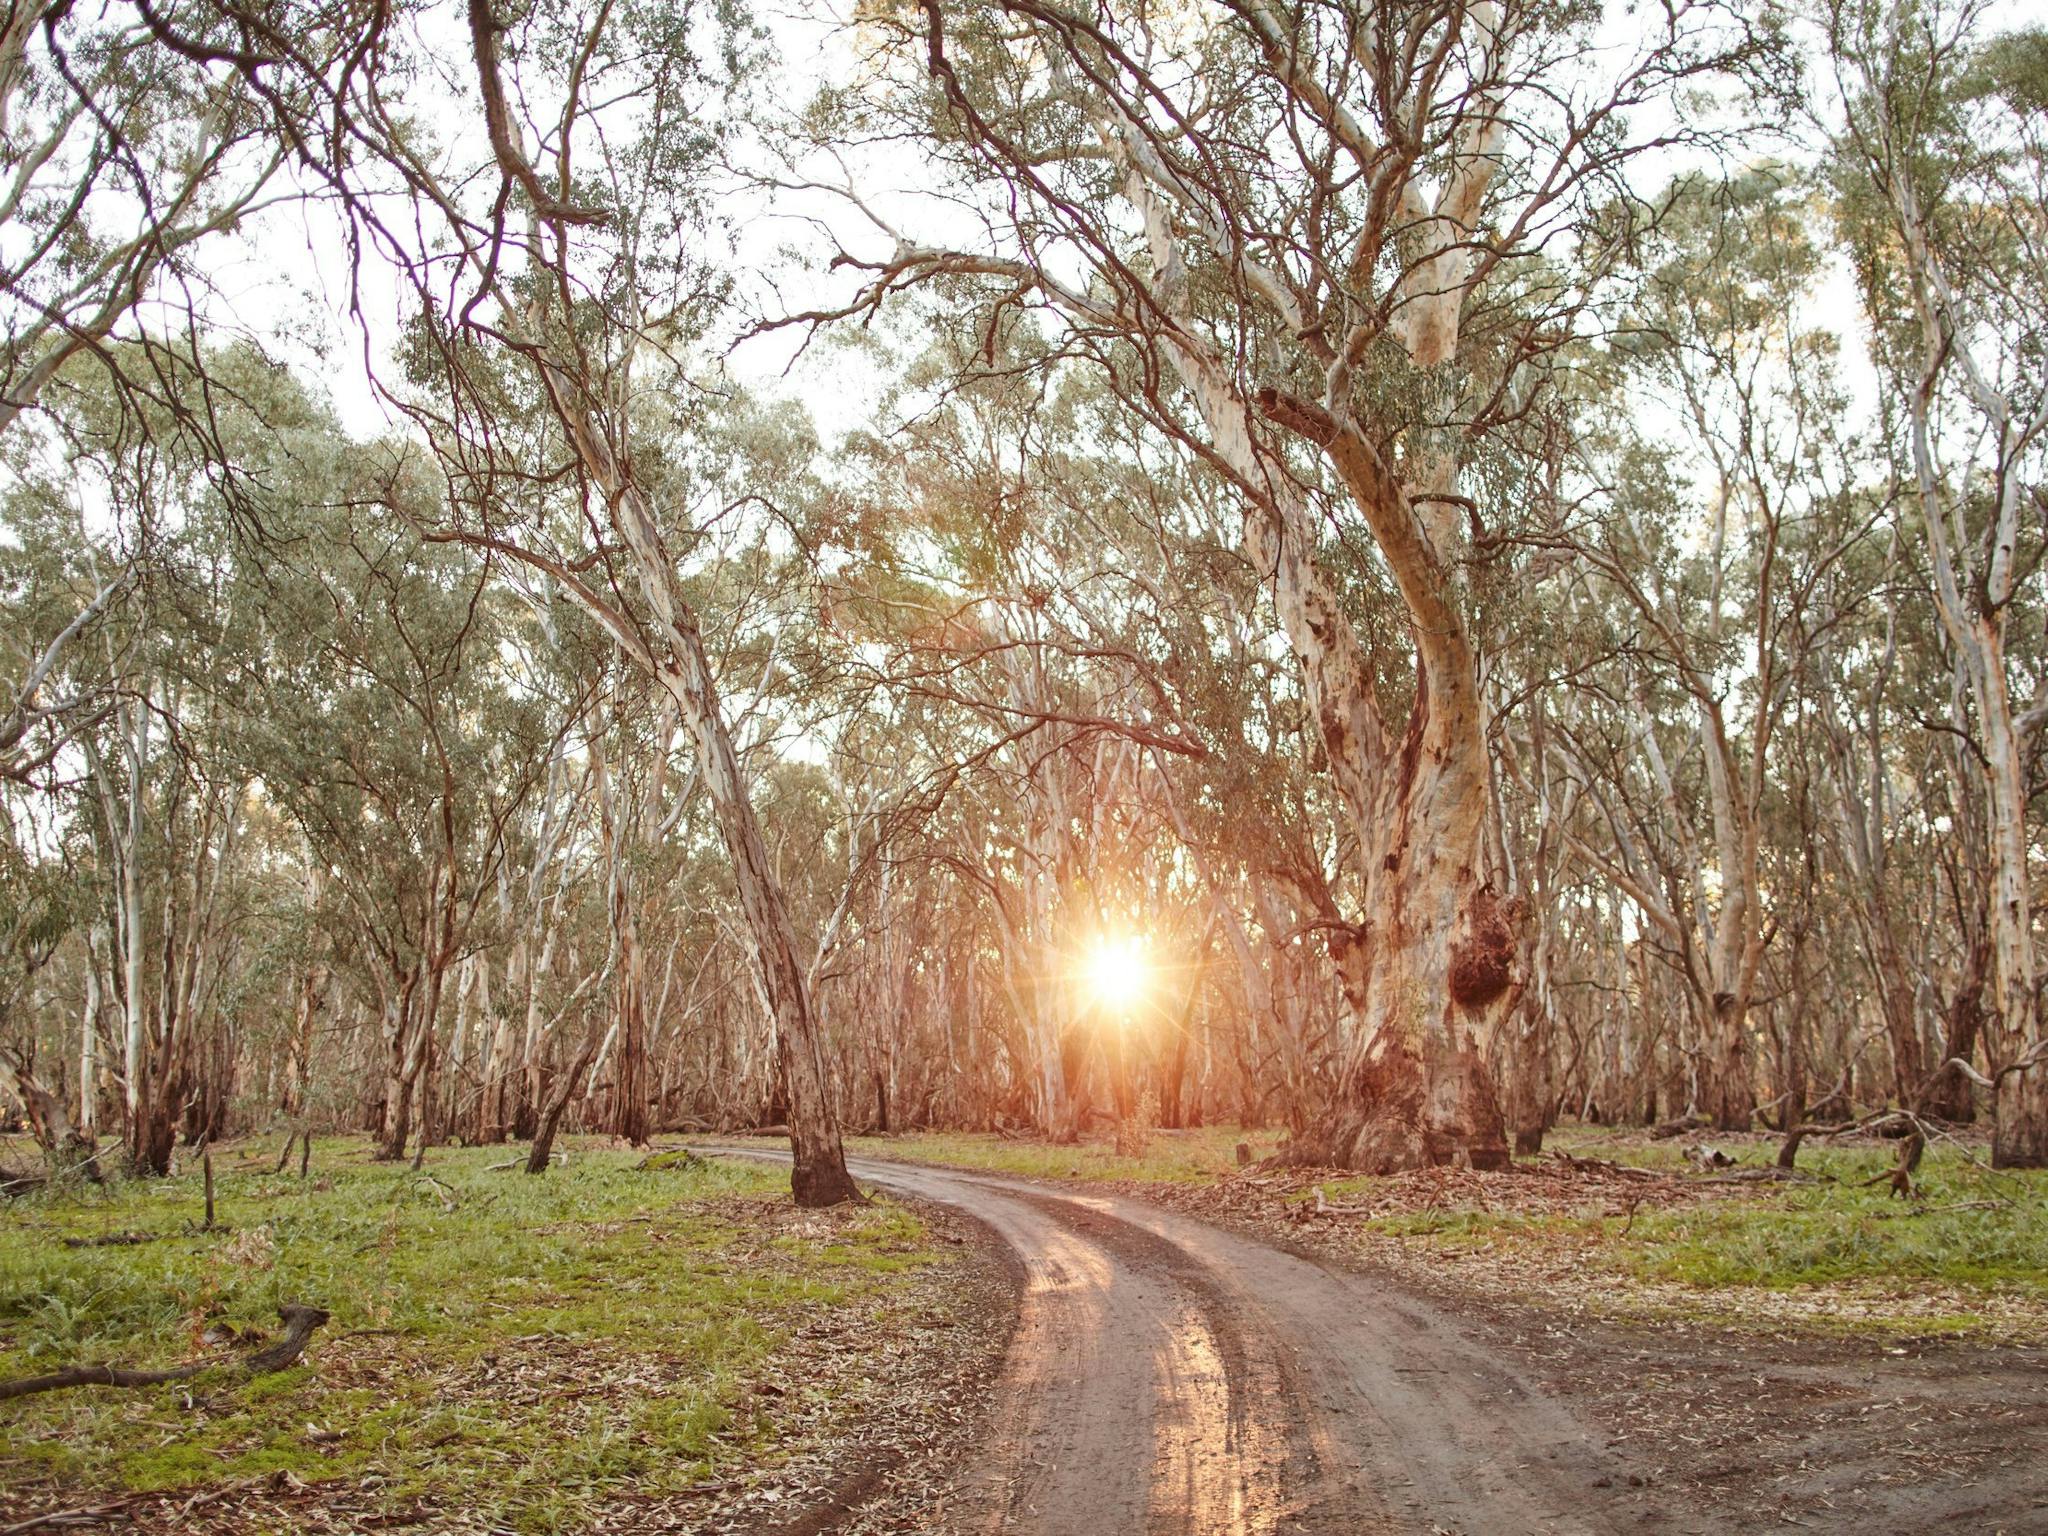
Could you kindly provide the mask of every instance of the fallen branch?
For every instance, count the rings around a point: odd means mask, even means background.
[[[1978,1199],[1933,1205],[1917,1204],[1903,1211],[1887,1211],[1875,1213],[1877,1219],[1892,1219],[1898,1217],[1914,1217],[1943,1212],[2001,1208],[2010,1203],[1996,1199]]]
[[[120,1232],[96,1237],[66,1237],[62,1239],[63,1245],[75,1249],[118,1246],[139,1245],[158,1240],[163,1234],[136,1232]]]
[[[147,1371],[107,1365],[75,1366],[44,1375],[0,1381],[0,1402],[40,1392],[86,1385],[133,1387],[157,1385],[191,1378],[221,1363],[204,1360],[173,1367]],[[327,1310],[303,1304],[287,1304],[278,1310],[287,1330],[281,1339],[247,1356],[240,1364],[242,1373],[251,1377],[275,1373],[295,1364],[316,1330],[331,1319]]]
[[[1324,1189],[1321,1185],[1315,1185],[1313,1191],[1315,1199],[1314,1214],[1320,1216],[1370,1214],[1374,1208],[1371,1204],[1333,1204],[1328,1201]]]
[[[1653,1139],[1670,1139],[1696,1131],[1710,1128],[1711,1122],[1697,1115],[1687,1115],[1676,1119],[1658,1124],[1649,1132]]]
[[[1577,1156],[1559,1149],[1552,1149],[1549,1155],[1560,1164],[1577,1172],[1600,1173],[1640,1180],[1659,1181],[1666,1179],[1668,1175],[1657,1171],[1626,1165],[1603,1159]]]
[[[688,1147],[653,1150],[636,1165],[636,1171],[646,1171],[703,1165],[704,1160]]]
[[[24,1536],[28,1533],[53,1526],[98,1523],[106,1516],[119,1513],[150,1497],[160,1495],[153,1492],[131,1494],[107,1503],[51,1511],[0,1527],[0,1536]]]
[[[1780,1165],[1743,1168],[1730,1172],[1689,1178],[1685,1181],[1687,1185],[1712,1185],[1769,1182],[1833,1182],[1826,1176]]]

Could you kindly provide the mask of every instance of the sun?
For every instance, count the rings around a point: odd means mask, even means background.
[[[1150,966],[1142,940],[1134,936],[1118,938],[1104,938],[1097,943],[1088,958],[1086,972],[1089,989],[1100,1004],[1116,1012],[1128,1010],[1143,996],[1150,982]]]

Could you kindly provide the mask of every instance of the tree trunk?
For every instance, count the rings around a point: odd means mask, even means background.
[[[1718,1131],[1743,1131],[1749,1129],[1756,1109],[1747,1038],[1747,1009],[1736,994],[1722,992],[1711,997],[1710,1031],[1702,1049],[1706,1059],[1700,1107]]]
[[[1355,635],[1330,623],[1333,594],[1313,562],[1308,530],[1277,508],[1265,522],[1277,601],[1317,697],[1319,729],[1352,819],[1360,844],[1365,921],[1333,943],[1348,1008],[1351,1043],[1339,1072],[1338,1101],[1300,1145],[1318,1157],[1373,1173],[1447,1163],[1502,1169],[1510,1161],[1489,1051],[1520,997],[1516,968],[1520,903],[1500,900],[1484,866],[1491,793],[1476,660],[1439,551],[1401,483],[1355,421],[1268,388],[1257,399],[1266,417],[1317,444],[1329,457],[1373,532],[1408,609],[1417,650],[1415,702],[1397,752],[1383,753],[1378,711]]]
[[[1992,846],[1993,886],[1990,929],[1995,963],[1993,978],[1995,1006],[1986,1031],[1994,1073],[1992,1166],[1999,1168],[2048,1168],[2048,1060],[2022,1069],[2016,1065],[2042,1044],[2037,1012],[2026,813],[2028,802],[2019,740],[2005,688],[2002,636],[1987,622],[1980,625],[1988,683],[1979,691],[1989,788],[1988,806]]]
[[[1501,900],[1481,867],[1490,802],[1486,752],[1471,654],[1441,633],[1432,638],[1439,666],[1418,662],[1416,702],[1392,771],[1383,782],[1379,814],[1366,827],[1367,920],[1336,945],[1354,1039],[1328,1124],[1307,1138],[1317,1157],[1375,1173],[1447,1163],[1494,1170],[1509,1165],[1504,1123],[1489,1055],[1518,1003],[1519,902]]]
[[[1532,988],[1506,1029],[1512,1047],[1507,1055],[1508,1126],[1513,1132],[1515,1155],[1527,1157],[1539,1156],[1550,1123],[1556,1094],[1553,1077],[1551,1012]]]
[[[590,1069],[600,1042],[602,1031],[602,1016],[594,1016],[588,1027],[577,1057],[558,1078],[539,1111],[534,1137],[524,1171],[530,1175],[544,1173],[550,1164],[553,1144],[565,1111],[578,1095],[578,1087]]]
[[[37,1077],[24,1060],[8,1052],[0,1051],[0,1084],[20,1100],[26,1111],[30,1131],[43,1155],[50,1176],[53,1180],[81,1174],[96,1183],[101,1180],[94,1139],[72,1122],[61,1093],[51,1091]]]
[[[1962,973],[1947,1010],[1946,1054],[1919,1100],[1925,1112],[1956,1122],[1969,1122],[1975,1119],[1975,1106],[1970,1078],[1951,1061],[1973,1062],[1983,1027],[1983,993],[1989,961],[1988,943],[1981,939],[1969,949]]]
[[[2020,1070],[2007,1070],[1999,1076],[1993,1099],[1995,1123],[1991,1165],[1997,1168],[2048,1168],[2048,1062]]]
[[[288,1062],[280,1109],[286,1117],[296,1118],[306,1114],[310,1067],[310,1055],[315,1026],[324,1001],[328,974],[326,965],[316,962],[308,964],[301,980],[293,1024],[287,1047]]]
[[[847,1170],[822,1047],[815,1031],[788,915],[727,729],[720,714],[713,677],[693,613],[679,604],[671,616],[675,666],[662,676],[697,749],[699,767],[733,865],[760,989],[769,1006],[789,1097],[793,1195],[800,1206],[825,1206],[861,1198]]]

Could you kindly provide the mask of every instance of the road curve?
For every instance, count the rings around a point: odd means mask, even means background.
[[[1446,1533],[1450,1536],[1562,1535],[1644,1529],[1632,1497],[1610,1493],[1599,1439],[1501,1357],[1465,1335],[1438,1309],[1375,1278],[1304,1258],[1139,1201],[1078,1193],[949,1169],[854,1159],[851,1169],[862,1182],[954,1207],[979,1220],[1015,1253],[1025,1272],[1020,1322],[1006,1362],[986,1456],[964,1474],[947,1530],[1035,1536],[1266,1536],[1270,1533]],[[775,1153],[719,1147],[718,1154],[775,1157]]]

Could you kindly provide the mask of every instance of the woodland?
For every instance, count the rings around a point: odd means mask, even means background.
[[[1367,1171],[1504,1164],[1559,1120],[1789,1127],[1889,1111],[1988,1124],[1997,1165],[2048,1164],[2043,932],[2048,39],[1976,6],[1690,4],[1655,15],[1490,0],[1069,10],[1019,3],[871,5],[837,21],[674,6],[54,5],[21,2],[1,43],[6,715],[0,734],[0,1077],[52,1170],[168,1169],[174,1151],[258,1126],[368,1130],[385,1157],[519,1137],[541,1169],[557,1132],[787,1126],[800,1201],[844,1199],[841,1129],[1284,1125],[1294,1157]]]
[[[0,35],[0,605],[0,1094],[38,1152],[18,1180],[166,1173],[180,1153],[252,1131],[371,1135],[381,1159],[518,1139],[540,1173],[558,1135],[778,1129],[803,1205],[851,1198],[841,1135],[945,1127],[1051,1139],[1230,1123],[1280,1130],[1279,1161],[1371,1172],[1504,1168],[1561,1121],[1737,1131],[1867,1123],[1974,1125],[1997,1168],[2048,1165],[2043,898],[2048,514],[2048,36],[1981,4],[1697,3],[1653,9],[1499,0],[1129,5],[872,3],[840,16],[707,4],[9,3]]]
[[[167,1531],[1450,1531],[2037,1530],[2048,1396],[2048,732],[2048,29],[2001,0],[435,0],[0,0],[0,1535],[87,1524]]]
[[[1899,1113],[1986,1126],[1997,1166],[2048,1163],[2043,937],[2048,38],[1983,5],[1694,3],[1658,11],[1472,0],[1107,7],[932,1],[783,17],[727,5],[10,4],[0,45],[5,721],[0,726],[0,1080],[52,1172],[166,1171],[175,1151],[255,1128],[368,1131],[386,1158],[517,1137],[542,1169],[557,1133],[787,1127],[801,1202],[847,1198],[841,1131],[1278,1125],[1296,1160],[1365,1170],[1504,1165],[1559,1121],[1781,1128]]]

